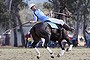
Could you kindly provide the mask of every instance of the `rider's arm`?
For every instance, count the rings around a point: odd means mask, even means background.
[[[33,23],[37,22],[37,18],[33,13],[33,19],[35,20],[29,22]]]
[[[36,17],[34,13],[33,15],[34,19],[34,21],[37,21],[37,15]]]

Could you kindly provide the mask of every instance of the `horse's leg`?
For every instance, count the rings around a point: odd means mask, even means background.
[[[43,38],[41,38],[42,42],[42,47],[44,47],[45,39]]]
[[[39,60],[40,56],[40,52],[37,48],[36,46],[35,49],[35,50],[37,54],[37,57]]]
[[[48,43],[50,39],[50,34],[47,34],[49,35],[45,37],[45,41],[44,46],[51,55],[51,58],[54,58],[54,55],[52,50],[48,47]]]
[[[51,58],[54,58],[54,55],[52,51],[48,46],[47,49],[51,55]]]
[[[70,47],[65,50],[70,51],[71,51],[73,47],[73,45],[70,40],[68,36],[66,36],[65,39],[67,42],[69,46]]]
[[[64,39],[66,40],[69,46],[69,48],[67,48],[67,52],[68,50],[71,51],[73,47],[73,46],[69,39],[68,38]]]
[[[64,46],[62,46],[61,41],[58,41],[60,46],[62,50],[61,51],[57,56],[58,57],[62,56],[63,54],[64,56],[65,50]]]
[[[68,36],[64,31],[63,29],[63,37],[67,42],[69,46],[70,47],[65,50],[69,51],[67,50],[71,51],[73,46],[71,42],[69,37]]]
[[[39,41],[35,42],[37,41],[34,41],[31,46],[34,48],[35,48],[35,50],[37,54],[37,57],[39,60],[40,56],[40,52],[37,48],[36,46],[38,42]]]
[[[37,37],[37,35],[35,31],[33,30],[35,29],[31,29],[31,32],[33,40],[34,40],[31,46],[31,47],[35,48],[35,50],[37,54],[37,58],[39,59],[40,57],[40,53],[36,46],[40,39],[41,38]]]

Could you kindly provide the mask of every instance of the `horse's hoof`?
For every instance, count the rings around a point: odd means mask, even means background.
[[[39,55],[38,57],[37,55],[37,59],[40,59]]]
[[[57,55],[57,57],[60,57],[64,55],[65,51],[66,50],[62,50],[60,54]]]
[[[54,56],[51,56],[51,58],[54,58]]]
[[[60,54],[58,54],[57,57],[60,57]]]
[[[61,57],[63,55],[59,54],[58,53],[57,57]]]
[[[69,49],[69,48],[67,48],[66,50],[68,53]]]
[[[71,51],[72,51],[73,44],[72,46],[71,44],[68,50]]]
[[[65,52],[65,50],[62,50],[60,56],[63,56]]]

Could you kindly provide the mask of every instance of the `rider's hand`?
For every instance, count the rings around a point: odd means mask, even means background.
[[[30,21],[30,23],[35,23],[37,21]]]
[[[65,16],[67,15],[63,13],[61,15]]]

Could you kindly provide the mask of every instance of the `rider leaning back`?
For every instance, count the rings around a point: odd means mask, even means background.
[[[41,10],[36,8],[35,4],[29,4],[29,10],[30,8],[33,12],[34,20],[33,22],[39,21],[43,22],[48,21],[61,25],[62,25],[63,28],[67,30],[72,32],[73,31],[75,30],[69,26],[62,20],[57,19],[55,18],[51,18],[45,15]]]

